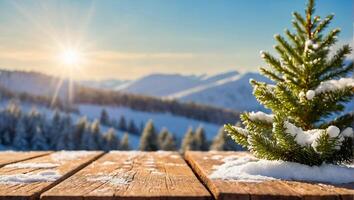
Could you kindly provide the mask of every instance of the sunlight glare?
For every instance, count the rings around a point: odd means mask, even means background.
[[[80,56],[78,51],[71,49],[67,49],[69,50],[65,50],[62,54],[62,58],[61,58],[64,64],[69,65],[74,65],[78,63],[80,59]]]

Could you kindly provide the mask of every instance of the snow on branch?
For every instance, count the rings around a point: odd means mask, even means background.
[[[352,78],[342,78],[338,80],[330,80],[322,82],[321,83],[315,90],[316,94],[322,93],[339,90],[345,89],[347,87],[354,87],[354,79]]]
[[[259,111],[257,112],[250,112],[249,115],[250,120],[255,121],[261,121],[269,123],[272,123],[273,121],[274,115],[272,114],[267,114],[263,112]]]

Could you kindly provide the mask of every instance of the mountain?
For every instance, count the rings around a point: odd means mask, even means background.
[[[238,73],[235,71],[229,72],[212,76],[196,76],[192,75],[188,76],[177,74],[154,74],[143,77],[126,85],[126,86],[121,88],[121,91],[129,92],[130,93],[141,94],[160,97],[165,97],[170,95],[188,90],[188,89],[208,84],[221,80],[232,77],[236,76]]]
[[[150,96],[146,96],[139,94],[132,94],[121,91],[94,88],[83,86],[78,82],[71,84],[66,80],[62,80],[56,77],[34,72],[10,71],[2,70],[0,76],[0,96],[5,99],[19,98],[28,102],[40,104],[49,107],[54,107],[58,109],[69,110],[78,110],[74,107],[83,104],[87,104],[105,106],[124,107],[139,111],[155,113],[169,113],[169,114],[216,124],[223,124],[229,122],[234,122],[238,120],[239,116],[238,112],[211,106],[193,103],[177,101],[173,99],[171,100]],[[70,98],[67,97],[70,90]]]
[[[79,81],[79,84],[85,86],[93,88],[102,89],[116,90],[120,90],[120,87],[124,87],[125,85],[130,83],[130,81],[126,80],[109,79],[107,80],[97,81],[91,80]]]
[[[141,94],[159,97],[170,100],[174,99],[186,102],[191,102],[200,103],[213,106],[240,111],[247,110],[265,110],[256,100],[252,93],[252,88],[249,83],[249,79],[253,79],[270,83],[266,78],[257,73],[252,72],[241,74],[235,71],[231,71],[211,76],[201,75],[203,76],[188,76],[177,74],[154,74],[143,77],[128,84],[121,88],[121,91],[137,94]]]
[[[26,93],[34,95],[46,96],[47,97],[52,97],[56,95],[63,98],[67,97],[69,83],[67,80],[63,80],[59,78],[50,76],[40,73],[36,72],[18,71],[0,70],[0,86],[9,90],[13,92]]]
[[[249,82],[250,79],[256,79],[254,80],[270,83],[270,81],[264,77],[257,73],[249,72],[250,73],[240,74],[237,76],[220,80],[212,83],[187,90],[179,93],[168,96],[169,99],[176,98],[188,102],[190,101],[210,105],[241,111],[248,110],[266,110],[258,102],[255,98],[252,93],[252,87]]]

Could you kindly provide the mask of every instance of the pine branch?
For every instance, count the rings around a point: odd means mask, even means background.
[[[246,148],[249,146],[247,139],[247,136],[239,130],[234,126],[230,124],[226,124],[224,127],[225,130],[232,139],[236,142],[242,146]]]
[[[314,32],[315,35],[317,35],[327,28],[328,26],[331,22],[334,16],[333,14],[329,15],[324,19],[324,20],[319,23]]]
[[[280,45],[286,52],[289,56],[293,57],[298,64],[302,64],[303,62],[303,61],[301,57],[291,46],[291,45],[286,42],[284,38],[279,35],[277,35],[276,34],[275,39],[278,41]]]
[[[260,69],[261,74],[265,75],[266,76],[270,79],[276,82],[278,81],[281,82],[285,81],[285,80],[277,75],[273,72],[262,67]]]

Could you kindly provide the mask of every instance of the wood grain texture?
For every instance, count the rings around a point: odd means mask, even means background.
[[[339,186],[328,185],[315,183],[309,183],[290,181],[266,181],[254,183],[222,180],[212,180],[207,177],[213,172],[213,166],[222,164],[224,162],[221,160],[227,156],[244,156],[248,154],[245,152],[186,152],[185,157],[186,161],[189,162],[194,171],[196,172],[207,186],[216,199],[301,199],[345,199],[352,200],[354,199],[353,190]]]
[[[90,153],[81,152],[80,155],[76,154],[70,154],[70,152],[57,152],[51,154],[15,163],[15,164],[6,165],[0,168],[0,200],[10,199],[15,200],[19,199],[23,200],[32,199],[38,199],[41,193],[52,187],[59,182],[71,175],[102,154],[102,152],[88,152]],[[45,179],[43,181],[43,177],[49,177],[52,173],[58,174],[57,177],[49,181]]]
[[[110,199],[171,199],[211,199],[211,195],[207,190],[200,182],[186,163],[178,153],[174,152],[131,152],[118,151],[112,152],[105,155],[74,175],[42,194],[41,199],[45,200],[84,199],[92,200],[97,199],[103,200]]]
[[[47,155],[52,152],[48,151],[31,151],[25,152],[7,151],[0,152],[0,167],[4,166],[4,165],[13,163],[26,160],[29,159],[45,155]]]

